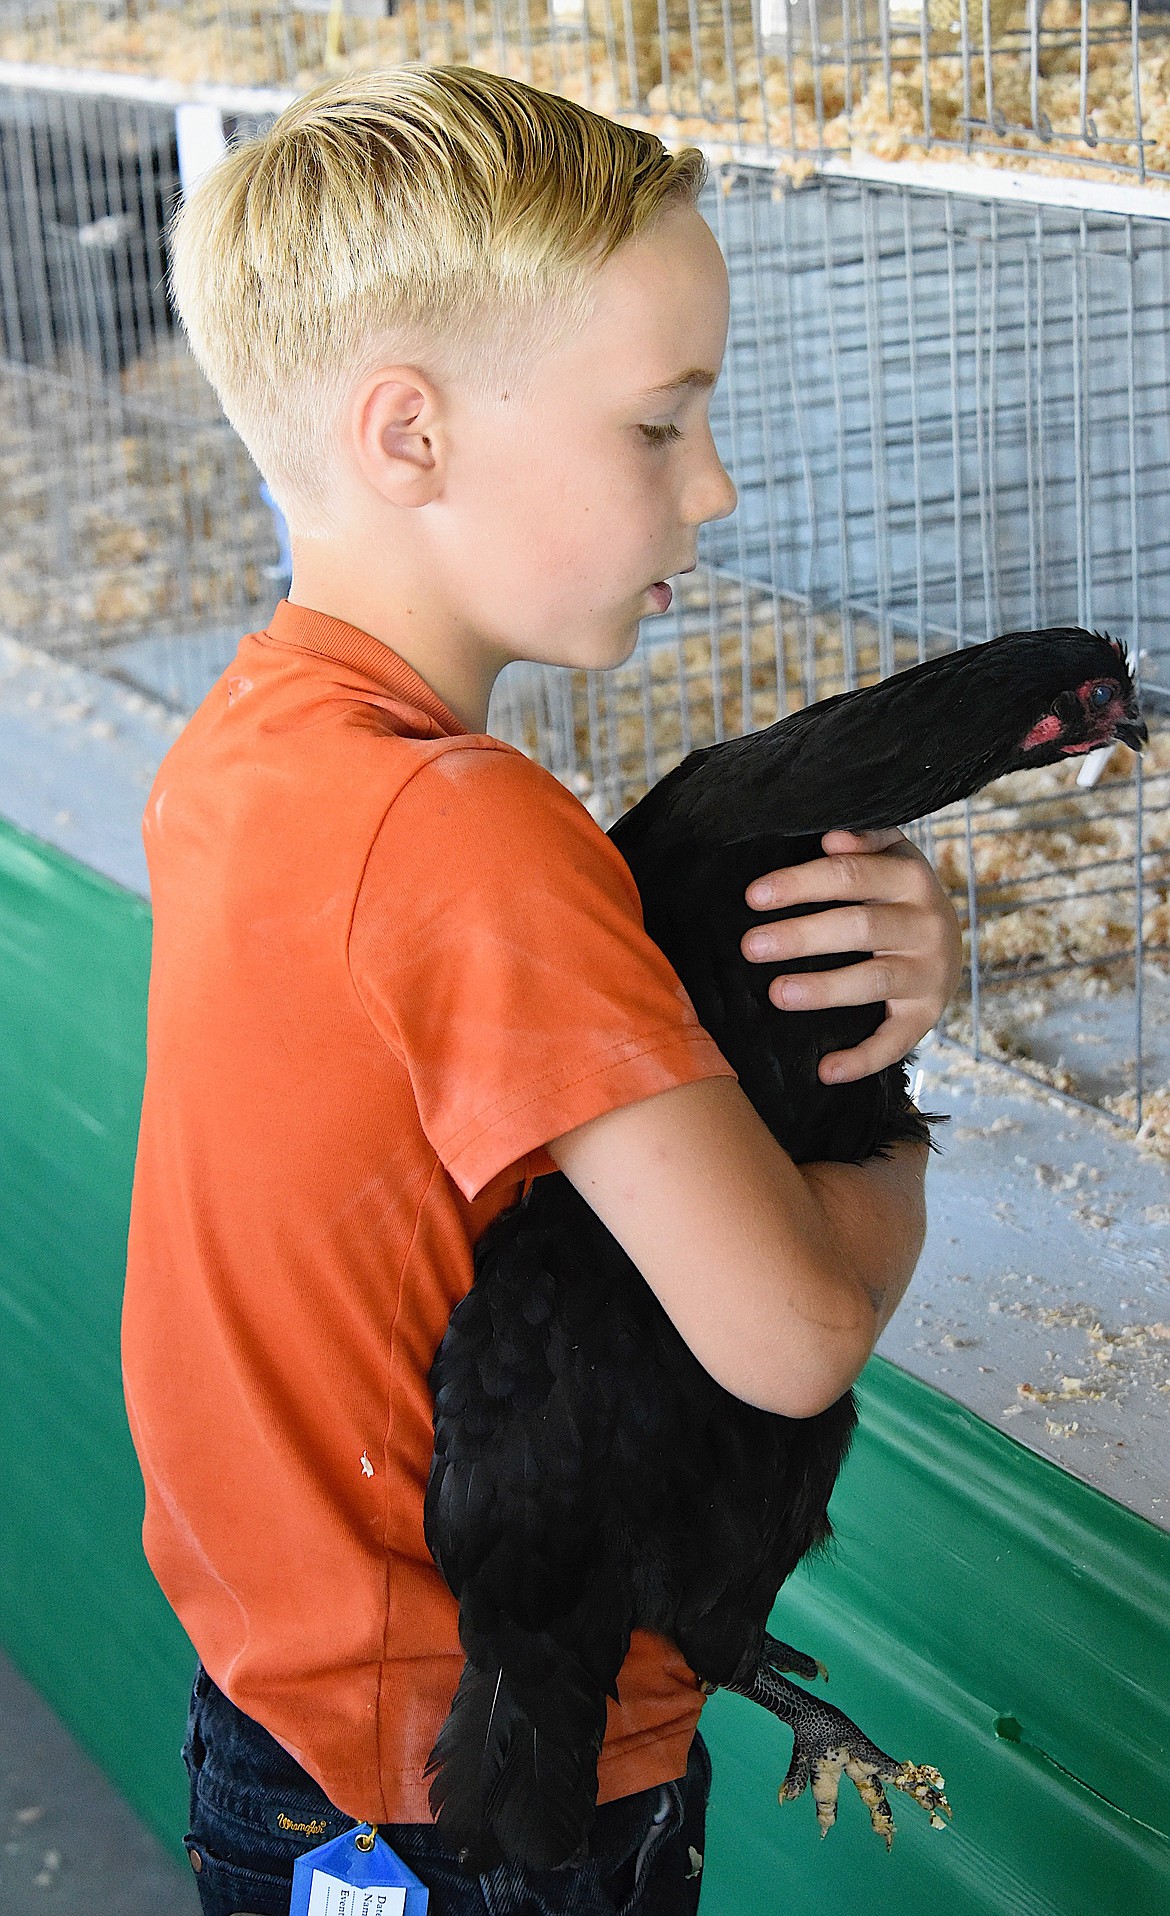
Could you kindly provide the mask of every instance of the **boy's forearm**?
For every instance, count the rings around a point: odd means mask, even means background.
[[[889,1156],[870,1159],[860,1165],[818,1162],[801,1167],[801,1173],[823,1216],[824,1240],[842,1280],[855,1284],[864,1294],[873,1313],[872,1348],[908,1286],[922,1248],[926,1231],[925,1174],[928,1152],[926,1145],[904,1142],[893,1147]]]
[[[815,1415],[835,1402],[857,1376],[910,1277],[923,1238],[923,1146],[898,1146],[891,1158],[859,1166],[823,1163],[798,1167],[769,1131],[735,1079],[714,1076],[617,1109],[549,1142],[551,1155],[640,1271],[697,1359],[726,1390],[764,1410],[797,1418]]]

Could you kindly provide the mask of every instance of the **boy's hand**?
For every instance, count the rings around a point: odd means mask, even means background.
[[[837,908],[752,928],[741,943],[744,956],[760,962],[850,951],[871,952],[866,960],[837,970],[778,977],[768,986],[771,1001],[787,1011],[886,1001],[886,1019],[867,1041],[849,1050],[827,1054],[818,1067],[822,1082],[850,1082],[874,1073],[905,1056],[937,1022],[960,980],[962,961],[961,933],[957,917],[930,863],[899,830],[858,833],[835,829],[821,838],[827,857],[760,875],[747,889],[746,900],[755,910],[836,901]]]

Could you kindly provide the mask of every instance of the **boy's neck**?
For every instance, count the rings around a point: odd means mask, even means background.
[[[339,564],[337,557],[322,541],[293,541],[293,577],[287,596],[289,603],[342,620],[384,644],[416,672],[448,709],[472,733],[486,732],[488,704],[495,678],[508,661],[476,639],[420,592],[401,593],[366,567]]]

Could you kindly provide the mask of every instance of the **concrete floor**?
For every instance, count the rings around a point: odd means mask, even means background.
[[[927,1044],[921,1052],[923,1107],[951,1114],[936,1134],[939,1151],[928,1172],[928,1238],[913,1283],[877,1347],[884,1356],[971,1408],[993,1425],[1159,1525],[1170,1530],[1170,1181],[1166,1160],[1144,1155],[1126,1132],[994,1066],[978,1065],[956,1048]]]
[[[0,814],[31,834],[57,846],[128,888],[147,894],[148,882],[141,836],[141,816],[158,764],[185,721],[136,691],[100,675],[54,660],[0,634]]]
[[[167,1852],[136,1817],[39,1696],[0,1653],[0,1916],[23,1916],[40,1909],[66,1916],[197,1916],[199,1901],[189,1869]]]

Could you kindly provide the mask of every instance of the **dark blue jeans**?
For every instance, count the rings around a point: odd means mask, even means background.
[[[506,1864],[477,1876],[461,1866],[433,1823],[380,1825],[380,1835],[431,1891],[428,1916],[696,1916],[712,1766],[705,1744],[696,1731],[684,1778],[604,1804],[598,1809],[587,1862],[578,1869],[526,1871]],[[191,1786],[190,1828],[186,1841],[205,1916],[289,1916],[293,1864],[298,1856],[355,1826],[354,1819],[336,1809],[314,1781],[267,1731],[232,1704],[199,1664],[196,1671],[183,1754]]]

